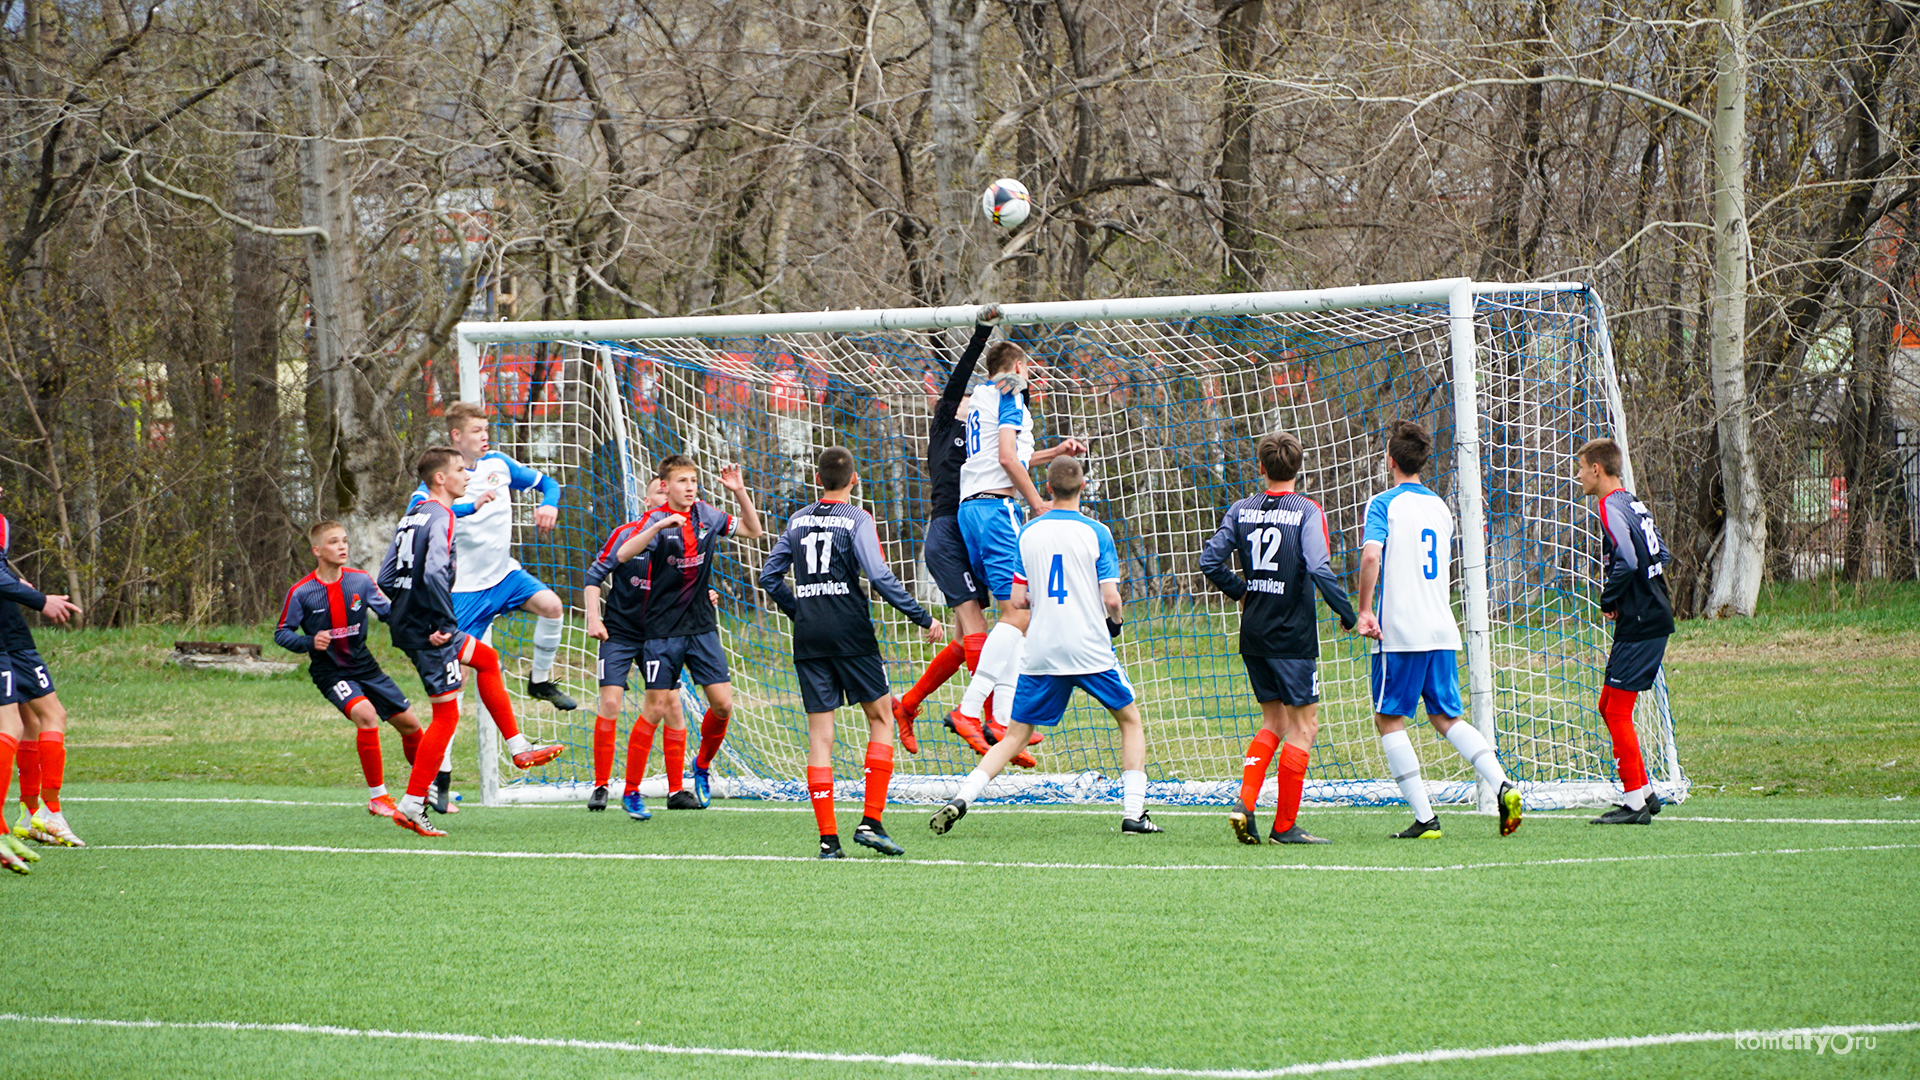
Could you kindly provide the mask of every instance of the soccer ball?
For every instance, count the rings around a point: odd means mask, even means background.
[[[1019,180],[1003,178],[992,183],[982,195],[981,202],[983,211],[990,221],[1004,229],[1015,229],[1027,220],[1031,211],[1031,200],[1028,190]]]

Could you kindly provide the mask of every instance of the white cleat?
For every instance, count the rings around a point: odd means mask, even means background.
[[[72,830],[64,818],[63,813],[44,810],[33,818],[32,825],[44,833],[45,837],[34,834],[33,838],[44,843],[53,843],[72,848],[81,848],[87,846]]]

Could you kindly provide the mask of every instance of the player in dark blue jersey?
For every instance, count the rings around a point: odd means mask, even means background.
[[[1301,443],[1289,433],[1274,433],[1261,438],[1255,454],[1267,481],[1265,491],[1233,503],[1200,555],[1200,567],[1210,581],[1241,605],[1240,651],[1264,719],[1245,756],[1240,802],[1229,816],[1234,835],[1244,844],[1262,843],[1252,813],[1269,764],[1278,750],[1277,810],[1269,842],[1307,844],[1328,843],[1298,826],[1297,819],[1309,757],[1317,732],[1319,638],[1314,598],[1316,588],[1345,630],[1353,631],[1358,617],[1330,565],[1330,534],[1323,508],[1295,490],[1303,458]],[[1230,561],[1237,555],[1242,573],[1235,573]]]
[[[379,666],[366,643],[371,616],[388,617],[390,604],[367,572],[347,566],[350,545],[344,525],[328,519],[310,528],[310,547],[316,559],[316,569],[290,587],[274,634],[276,643],[291,652],[311,654],[309,674],[319,692],[355,725],[356,748],[369,792],[369,813],[391,818],[398,810],[385,785],[378,724],[388,721],[400,735],[406,760],[412,765],[423,733],[408,700]]]
[[[1577,479],[1586,495],[1595,497],[1601,522],[1605,580],[1598,601],[1602,614],[1614,623],[1614,636],[1598,707],[1611,737],[1624,796],[1623,803],[1592,821],[1596,824],[1649,824],[1662,805],[1650,783],[1632,717],[1639,693],[1654,686],[1674,624],[1664,570],[1670,559],[1646,506],[1622,486],[1623,454],[1615,441],[1605,438],[1588,441],[1577,453]]]
[[[923,629],[928,643],[940,643],[946,631],[913,599],[886,564],[872,516],[848,501],[858,478],[850,451],[832,446],[821,454],[815,478],[822,491],[820,500],[797,511],[773,547],[758,582],[791,620],[794,661],[809,725],[807,784],[820,834],[820,858],[842,858],[833,803],[832,753],[834,712],[843,704],[859,704],[870,726],[864,761],[864,811],[854,836],[855,842],[890,856],[905,853],[886,833],[881,820],[893,766],[894,732],[884,706],[892,694],[873,624],[869,596],[858,580],[863,573],[878,595]]]
[[[18,761],[22,774],[22,797],[28,811],[22,820],[24,834],[43,843],[84,846],[66,823],[58,802],[64,768],[65,710],[59,704],[20,607],[36,610],[59,624],[81,611],[64,596],[43,594],[19,576],[11,562],[12,530],[6,518],[0,515],[0,868],[26,875],[29,863],[40,859],[5,822],[5,803]],[[37,804],[44,794],[45,808]]]

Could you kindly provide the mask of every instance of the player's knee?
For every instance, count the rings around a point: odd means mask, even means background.
[[[602,687],[599,694],[599,711],[602,716],[610,717],[617,716],[622,705],[624,694],[616,687]]]
[[[557,595],[552,590],[543,590],[532,597],[523,608],[541,618],[558,619],[563,615],[563,607]]]
[[[388,723],[398,732],[403,735],[413,734],[420,730],[421,726],[415,714],[409,709],[393,716],[388,719]]]
[[[710,702],[709,711],[716,720],[724,722],[730,721],[734,711],[734,705],[730,698],[724,698]]]
[[[354,709],[349,715],[350,720],[358,729],[377,729],[379,721],[374,709],[369,705],[363,705]]]

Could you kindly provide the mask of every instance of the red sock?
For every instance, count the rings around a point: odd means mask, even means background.
[[[378,728],[366,728],[356,727],[356,747],[367,786],[371,788],[385,785],[380,743],[380,733]]]
[[[5,814],[8,793],[13,779],[18,741],[17,737],[0,732],[0,830],[8,829]]]
[[[670,727],[665,730],[663,741],[663,749],[669,794],[679,792],[684,784],[684,766],[688,732],[685,728],[675,729]]]
[[[1294,826],[1302,796],[1305,775],[1309,759],[1308,751],[1291,744],[1282,744],[1279,751],[1278,782],[1278,802],[1274,826],[1275,832],[1284,832]]]
[[[656,725],[643,716],[636,718],[628,741],[625,778],[625,792],[631,793],[637,790],[644,776],[651,752]]]
[[[596,787],[609,786],[617,739],[616,719],[596,715],[593,742],[593,762]]]
[[[472,654],[467,663],[475,669],[479,697],[503,738],[510,739],[520,734],[504,684],[497,653],[489,646],[473,638]]]
[[[437,774],[461,717],[457,698],[432,703],[432,718],[421,739],[413,766],[410,771],[406,794],[411,797],[425,798]]]
[[[715,711],[710,707],[702,717],[700,729],[701,737],[695,760],[696,769],[708,769],[719,752],[728,731],[730,716],[716,716]]]
[[[1638,693],[1618,690],[1612,687],[1603,687],[1599,707],[1611,737],[1619,775],[1624,791],[1631,792],[1647,786],[1648,780],[1633,720],[1633,713]]]
[[[411,732],[402,732],[401,737],[404,759],[411,766],[415,761],[424,733],[424,729],[416,729]]]
[[[930,694],[948,681],[969,658],[967,647],[958,641],[949,641],[928,664],[923,673],[915,683],[901,698],[903,706],[909,710],[915,708]],[[977,645],[972,649],[970,667],[977,665],[979,649]]]
[[[962,645],[965,664],[970,674],[977,672],[980,655],[987,637],[985,633],[965,635]]]
[[[807,787],[821,837],[838,834],[833,801],[833,783],[831,767],[809,767],[807,769]]]
[[[39,809],[42,776],[41,772],[39,742],[35,738],[19,745],[16,756],[20,785],[20,796],[22,804],[31,812]]]
[[[866,747],[864,777],[864,816],[877,821],[881,818],[887,798],[888,787],[893,770],[894,746],[870,740]]]
[[[1280,740],[1270,729],[1262,728],[1253,739],[1243,761],[1243,780],[1239,800],[1249,810],[1253,809],[1267,772]]]
[[[58,814],[61,809],[59,795],[63,785],[66,751],[63,731],[42,731],[39,741],[40,798],[48,810]]]

